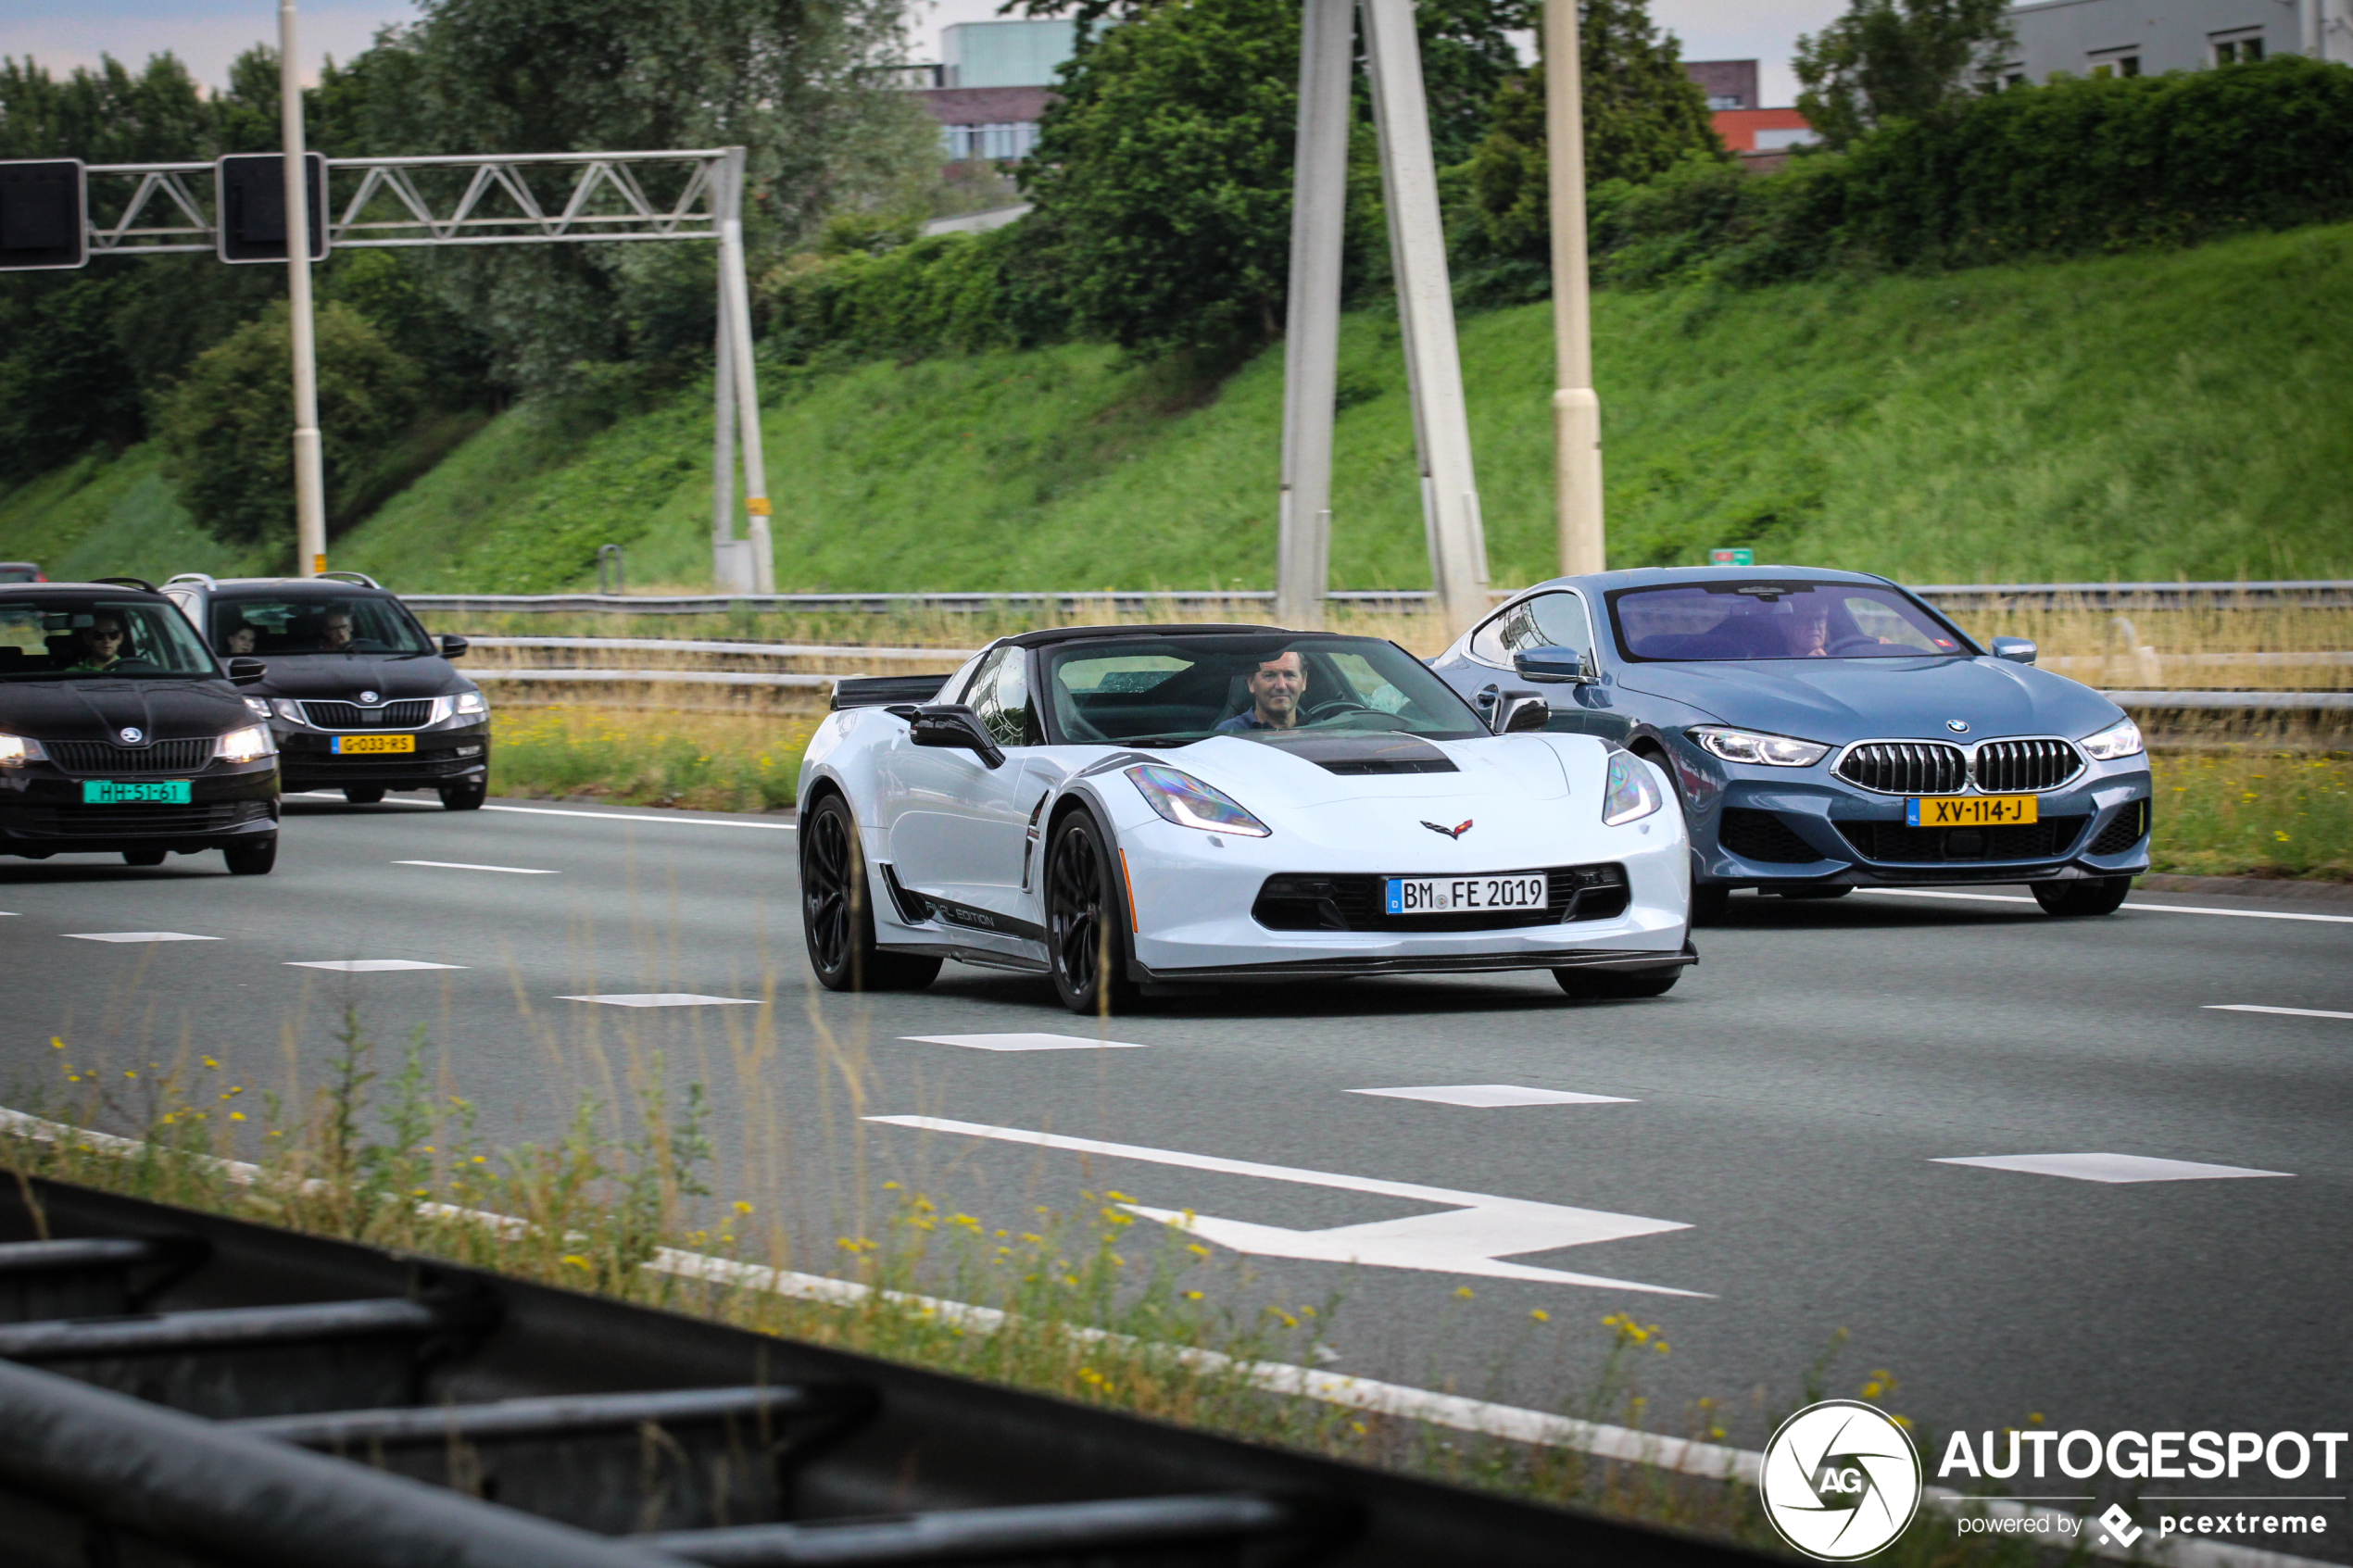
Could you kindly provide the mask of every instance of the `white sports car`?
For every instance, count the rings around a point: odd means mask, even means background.
[[[1689,963],[1689,844],[1669,783],[1653,764],[1595,737],[1541,732],[1546,705],[1534,692],[1504,694],[1488,721],[1407,651],[1388,641],[1259,626],[1070,627],[1000,639],[950,676],[844,681],[808,749],[799,782],[801,885],[807,949],[821,984],[840,991],[926,985],[948,960],[1049,975],[1074,1011],[1116,1010],[1151,988],[1202,983],[1546,968],[1573,997],[1662,995]]]

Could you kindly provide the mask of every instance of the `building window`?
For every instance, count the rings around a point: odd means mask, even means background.
[[[2095,53],[2089,56],[2088,75],[2094,79],[2111,78],[2135,78],[2141,75],[2141,59],[2136,50],[2109,50]]]
[[[2264,39],[2259,31],[2209,38],[2215,66],[2261,61],[2265,56]]]
[[[943,157],[949,161],[986,160],[998,161],[1015,161],[1027,157],[1035,146],[1038,127],[1034,121],[973,125],[949,125],[941,127]]]
[[[1744,109],[1747,106],[1739,94],[1711,95],[1706,99],[1706,106],[1710,112],[1718,112]]]

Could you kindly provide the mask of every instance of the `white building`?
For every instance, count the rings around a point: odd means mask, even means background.
[[[2347,17],[2347,0],[2037,0],[2005,14],[2019,44],[2004,73],[2011,83],[2042,82],[2059,71],[2079,77],[2155,75],[2172,70],[2197,69],[2296,53],[2353,61],[2353,19]]]

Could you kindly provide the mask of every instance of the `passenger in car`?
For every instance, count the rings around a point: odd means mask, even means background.
[[[1251,709],[1219,722],[1214,729],[1226,732],[1270,729],[1289,730],[1298,725],[1298,708],[1308,680],[1302,654],[1293,650],[1260,663],[1244,684],[1253,704]]]
[[[321,651],[345,651],[351,646],[354,636],[354,621],[351,610],[338,607],[330,608],[321,620],[320,646]]]
[[[220,653],[228,656],[250,656],[257,650],[258,630],[252,625],[241,621],[230,626],[220,639]]]
[[[125,629],[120,617],[112,614],[99,613],[93,616],[91,625],[76,630],[72,650],[80,655],[76,661],[64,667],[68,672],[103,671],[121,663],[127,641]]]

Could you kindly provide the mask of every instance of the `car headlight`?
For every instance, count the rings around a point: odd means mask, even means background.
[[[250,696],[243,697],[245,706],[258,717],[266,721],[271,716],[271,707],[267,699]]]
[[[1609,762],[1601,815],[1604,825],[1623,825],[1659,811],[1664,799],[1645,763],[1627,752],[1614,752]]]
[[[38,742],[30,738],[0,733],[0,766],[12,767],[21,766],[29,762],[45,760],[45,753]]]
[[[232,731],[220,737],[216,748],[216,758],[232,762],[249,762],[274,755],[276,750],[267,725],[253,725]]]
[[[460,692],[455,696],[453,708],[455,714],[461,717],[484,715],[487,711],[486,697],[478,690]]]
[[[1719,726],[1698,726],[1686,733],[1710,754],[1728,761],[1784,767],[1807,767],[1818,762],[1830,752],[1831,746],[1795,738]]]
[[[279,718],[296,723],[306,723],[307,720],[297,700],[283,698],[272,699],[272,706]]]
[[[2087,756],[2095,760],[2111,760],[2139,755],[2145,751],[2144,738],[2135,722],[2129,718],[2077,743]]]
[[[1181,771],[1160,764],[1139,764],[1125,771],[1155,811],[1169,822],[1192,828],[1254,837],[1270,836],[1271,830],[1226,794]]]

